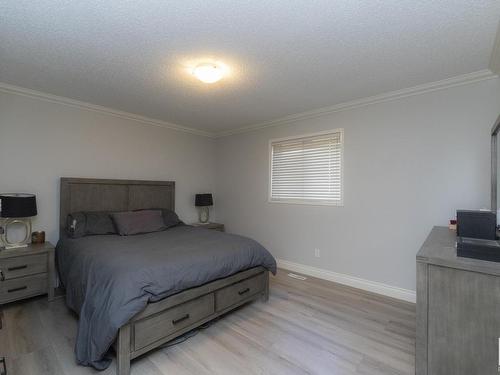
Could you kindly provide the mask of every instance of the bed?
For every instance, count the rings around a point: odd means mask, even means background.
[[[101,211],[118,212],[148,209],[166,209],[174,211],[175,183],[170,181],[141,181],[62,178],[60,188],[60,239],[56,252],[59,274],[66,291],[66,304],[79,315],[79,328],[75,350],[78,363],[102,370],[109,366],[110,360],[107,354],[112,345],[116,349],[117,375],[129,375],[130,361],[203,324],[244,304],[257,299],[267,301],[269,294],[269,271],[276,272],[276,262],[266,249],[253,240],[243,237],[180,224],[163,231],[131,236],[107,235],[90,236],[74,239],[65,236],[68,214],[83,211],[92,212]]]

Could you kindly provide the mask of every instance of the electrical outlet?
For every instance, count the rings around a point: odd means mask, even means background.
[[[319,248],[315,248],[314,251],[315,257],[319,258],[320,256],[320,250]]]

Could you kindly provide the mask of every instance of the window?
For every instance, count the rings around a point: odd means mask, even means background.
[[[298,137],[270,140],[270,202],[276,202],[311,204],[343,205],[343,128],[331,131],[318,133]]]

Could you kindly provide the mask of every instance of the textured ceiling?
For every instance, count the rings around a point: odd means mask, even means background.
[[[409,0],[243,1],[191,0],[109,1],[2,0],[0,4],[0,81],[11,84],[138,114],[206,131],[226,131],[334,104],[442,79],[487,68],[500,15],[500,0]],[[187,68],[202,57],[224,61],[231,69],[230,76],[214,85],[201,84],[187,72]]]

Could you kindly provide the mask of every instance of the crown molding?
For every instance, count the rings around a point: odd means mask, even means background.
[[[500,74],[500,21],[498,25],[498,26],[495,40],[489,64],[489,69],[496,74]]]
[[[141,123],[141,124],[160,127],[182,132],[212,138],[216,137],[214,133],[183,126],[164,121],[143,116],[102,106],[68,98],[45,93],[42,92],[0,82],[0,92],[18,95],[41,100],[49,102],[91,111]]]
[[[13,94],[78,108],[138,122],[145,125],[156,126],[182,132],[210,138],[219,138],[232,135],[254,131],[270,127],[286,125],[292,123],[324,116],[334,113],[349,110],[380,103],[392,101],[407,97],[445,89],[491,79],[498,78],[498,75],[488,69],[478,71],[450,78],[390,92],[342,103],[333,106],[325,107],[292,115],[261,123],[221,132],[209,132],[135,114],[85,102],[68,98],[45,93],[5,83],[0,82],[0,92]],[[489,66],[493,68],[493,60],[497,63],[498,68],[500,72],[500,32],[496,40],[495,46]]]
[[[224,131],[215,133],[217,138],[243,133],[254,131],[270,127],[286,125],[296,122],[320,117],[338,112],[350,110],[379,103],[388,102],[411,96],[419,95],[431,92],[491,79],[498,78],[498,75],[487,69],[461,75],[442,80],[437,81],[399,90],[389,92],[338,104],[333,106],[325,107],[288,116],[277,119],[232,130]]]

